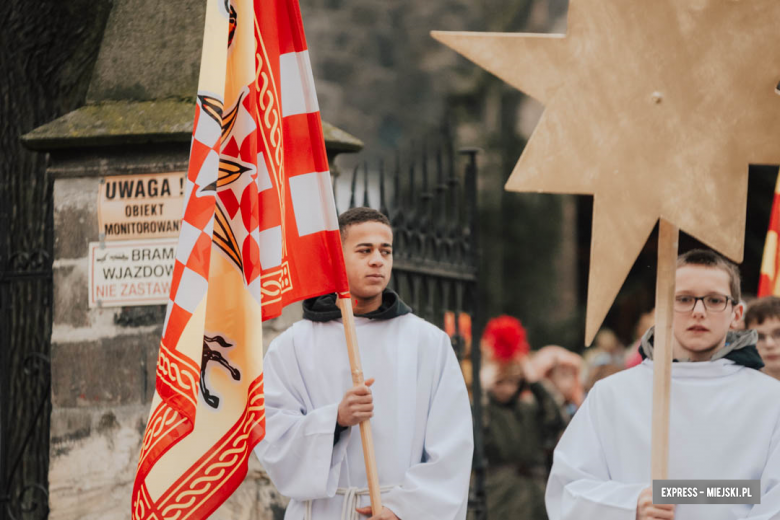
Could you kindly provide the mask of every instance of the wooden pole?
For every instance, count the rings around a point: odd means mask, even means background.
[[[656,292],[655,327],[653,361],[653,395],[652,428],[651,468],[652,480],[668,479],[669,441],[669,413],[671,393],[671,379],[673,352],[672,347],[672,322],[674,313],[673,306],[675,292],[676,264],[678,252],[679,229],[661,217],[659,225],[658,260]]]
[[[360,423],[360,429],[369,491],[373,515],[378,515],[382,509],[381,497],[376,460],[374,451],[373,440],[370,422],[367,420]],[[358,348],[352,303],[351,298],[338,298],[337,302],[342,314],[353,384],[357,386],[365,383]]]

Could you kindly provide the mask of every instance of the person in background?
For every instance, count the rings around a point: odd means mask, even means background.
[[[595,337],[593,345],[587,349],[584,355],[585,367],[583,377],[585,381],[589,380],[592,371],[597,367],[604,365],[613,365],[622,369],[625,367],[626,349],[617,336],[610,328],[602,328]]]
[[[744,318],[745,328],[757,330],[758,335],[757,348],[765,365],[762,371],[780,381],[780,298],[773,296],[769,296],[752,301],[748,307]]]
[[[488,321],[482,340],[484,362],[480,378],[486,390],[487,402],[485,409],[485,454],[488,464],[486,483],[487,505],[491,518],[519,520],[545,520],[544,492],[548,469],[548,459],[561,433],[565,427],[565,422],[555,401],[542,384],[539,376],[529,358],[530,347],[526,339],[526,332],[518,320],[508,316],[502,316]]]
[[[536,371],[540,376],[543,383],[558,405],[564,419],[567,425],[584,399],[584,391],[580,375],[582,371],[583,361],[581,356],[563,347],[555,345],[549,345],[540,349],[532,358],[532,362]]]
[[[648,312],[641,314],[635,327],[634,334],[635,341],[634,342],[627,353],[625,368],[631,368],[638,365],[642,362],[642,357],[639,351],[641,344],[641,339],[645,332],[654,326],[655,310],[651,308]],[[599,379],[591,381],[594,383]]]

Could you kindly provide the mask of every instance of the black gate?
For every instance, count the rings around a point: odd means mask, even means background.
[[[469,498],[470,519],[481,520],[487,518],[485,503],[485,468],[482,437],[482,392],[478,375],[481,362],[479,343],[483,322],[478,306],[478,269],[479,263],[477,193],[477,149],[461,149],[456,155],[451,140],[445,132],[441,144],[431,145],[423,144],[419,150],[412,150],[407,154],[398,153],[388,168],[382,161],[372,170],[367,163],[355,168],[352,175],[350,206],[371,206],[370,198],[378,199],[378,209],[390,219],[394,232],[394,258],[392,286],[412,307],[417,315],[451,333],[454,348],[460,360],[470,362],[472,404],[474,425],[475,451],[473,466],[473,481]],[[471,331],[459,331],[461,312],[471,318]],[[357,184],[362,173],[363,195],[359,198]],[[450,326],[445,328],[445,318],[448,314]],[[469,344],[472,337],[476,338],[473,349]]]
[[[0,520],[28,520],[46,518],[48,514],[48,482],[50,415],[50,346],[52,319],[52,181],[48,174],[29,176],[7,171],[0,178],[0,336],[3,342],[0,346]]]

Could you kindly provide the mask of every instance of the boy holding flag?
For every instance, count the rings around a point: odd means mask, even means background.
[[[255,450],[280,493],[292,498],[285,520],[334,519],[357,518],[354,512],[371,517],[361,439],[353,427],[370,417],[375,439],[383,508],[374,520],[465,520],[473,446],[471,413],[465,384],[448,337],[444,332],[412,314],[410,309],[393,291],[387,290],[392,268],[392,230],[385,215],[368,208],[355,208],[341,215],[339,223],[348,278],[355,307],[358,342],[367,380],[365,385],[352,387],[343,329],[335,293],[304,302],[304,318],[273,341],[264,360],[267,430],[265,439]]]

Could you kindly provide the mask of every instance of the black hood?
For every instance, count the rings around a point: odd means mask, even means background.
[[[303,302],[304,318],[314,322],[325,322],[341,318],[341,312],[336,304],[336,293],[329,294],[308,299]],[[369,313],[355,316],[379,320],[385,320],[395,318],[412,312],[411,308],[401,300],[397,293],[391,290],[387,289],[382,293],[382,303],[379,308]]]
[[[712,361],[722,358],[730,360],[739,365],[759,370],[765,366],[756,348],[757,334],[756,330],[741,330],[737,331],[728,331],[725,346],[713,354]],[[643,359],[648,358],[653,359],[654,337],[654,327],[651,327],[644,335],[641,341],[641,345],[639,351]]]

